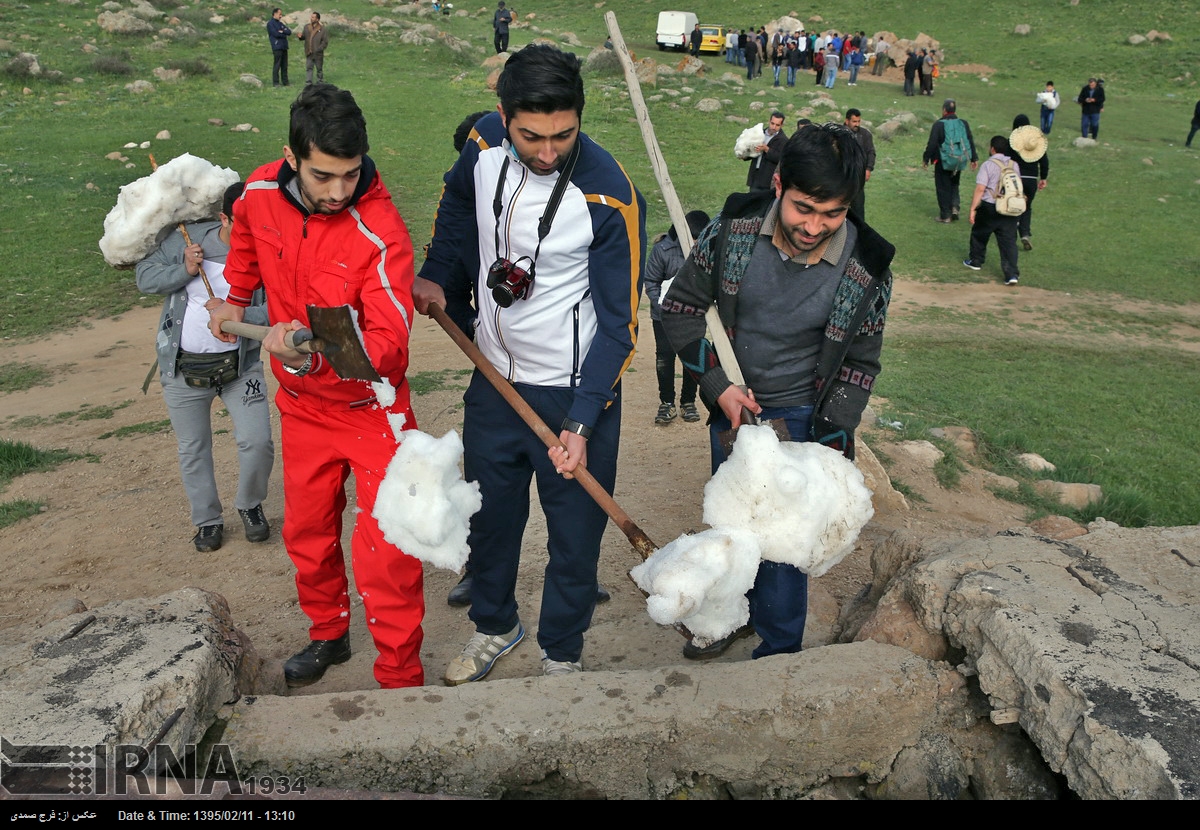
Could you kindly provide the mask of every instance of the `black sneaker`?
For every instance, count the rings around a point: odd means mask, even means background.
[[[975,264],[969,259],[963,261],[963,265],[968,268],[972,270],[977,271],[981,270],[981,265]]]
[[[217,551],[221,548],[223,541],[223,525],[209,525],[200,527],[192,540],[195,547],[196,551],[204,553]]]
[[[329,666],[344,663],[352,657],[348,631],[339,638],[332,640],[314,640],[302,651],[290,658],[284,665],[285,680],[288,687],[300,687],[309,685],[321,679]]]
[[[682,417],[683,421],[691,423],[698,422],[700,419],[700,415],[695,404],[693,403],[686,403],[681,406]]]
[[[654,423],[658,425],[663,425],[668,424],[676,418],[678,413],[674,405],[668,402],[661,402],[655,418]]]
[[[1025,251],[1031,251],[1033,248],[1030,236],[1025,236],[1021,238],[1022,245]]]
[[[725,637],[717,640],[704,647],[697,646],[691,641],[685,644],[682,651],[684,657],[693,660],[703,660],[710,659],[720,656],[736,641],[749,636],[755,633],[753,626],[748,623]]]
[[[447,604],[453,607],[467,607],[471,605],[471,588],[474,576],[468,569],[464,574],[457,585],[451,589],[447,597]]]
[[[600,604],[605,603],[611,600],[611,593],[601,584],[597,583],[597,603]]]
[[[243,523],[247,540],[255,543],[264,541],[269,537],[270,527],[261,505],[245,510],[238,510]]]

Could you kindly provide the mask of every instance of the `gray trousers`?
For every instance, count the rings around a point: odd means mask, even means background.
[[[323,83],[323,51],[306,57],[306,84],[312,84],[314,80],[314,69],[317,83]]]
[[[177,440],[181,476],[190,505],[192,523],[197,526],[223,525],[222,508],[218,493],[213,464],[211,412],[213,399],[217,397],[217,389],[198,389],[187,385],[180,373],[170,378],[160,373],[164,399]],[[235,505],[237,509],[251,509],[265,500],[274,461],[274,451],[262,362],[258,362],[231,384],[225,386],[221,398],[232,420],[238,449],[239,475]]]

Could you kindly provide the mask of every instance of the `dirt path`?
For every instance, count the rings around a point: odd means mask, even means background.
[[[10,346],[7,360],[40,364],[54,370],[52,385],[0,396],[0,419],[6,436],[44,448],[64,448],[85,456],[52,472],[20,476],[1,494],[4,500],[23,498],[46,502],[46,511],[0,532],[6,572],[0,592],[0,627],[12,639],[26,636],[39,620],[60,615],[74,598],[92,607],[128,597],[155,596],[185,586],[198,586],[226,596],[234,616],[263,655],[283,660],[306,642],[307,622],[297,607],[292,569],[277,533],[283,517],[279,464],[264,508],[274,529],[267,543],[247,544],[235,513],[227,511],[227,541],[220,551],[202,556],[193,551],[186,502],[179,482],[174,436],[168,431],[101,438],[117,428],[164,421],[166,414],[157,381],[144,396],[139,389],[150,363],[158,309],[142,309],[41,341]],[[617,501],[660,546],[688,530],[701,528],[701,496],[708,469],[705,428],[702,424],[652,425],[656,401],[652,346],[647,342],[628,373]],[[980,535],[1021,524],[1021,508],[993,498],[972,473],[954,493],[942,490],[926,470],[892,453],[892,474],[925,498],[908,512],[876,516],[854,555],[813,584],[808,646],[823,643],[842,603],[868,581],[871,544],[898,526],[942,535]],[[641,597],[625,575],[638,560],[623,535],[610,525],[602,552],[601,581],[613,591],[613,601],[598,607],[583,659],[592,670],[650,667],[678,662],[681,638],[649,620]],[[1015,321],[1037,323],[1069,314],[1076,297],[1022,288],[1018,296],[1002,286],[924,284],[899,280],[890,325],[907,326],[913,310],[935,305],[973,313],[1006,313]],[[413,372],[444,379],[450,386],[413,399],[420,428],[437,436],[461,426],[461,371],[470,365],[437,325],[422,317],[413,335]],[[457,575],[427,568],[425,640],[422,655],[429,683],[439,683],[441,672],[472,631],[464,611],[447,608],[444,600]],[[352,637],[355,657],[310,689],[316,693],[374,688],[371,666],[375,651],[361,622],[361,603],[356,601]],[[534,628],[545,556],[545,522],[534,508],[518,590],[527,628]],[[235,451],[227,417],[216,416],[217,479],[233,483],[236,473]],[[537,673],[538,650],[532,639],[497,666],[495,677],[515,677]],[[1200,311],[1182,312],[1180,347],[1195,350],[1200,339]],[[726,659],[746,659],[754,639],[735,645]],[[1149,311],[1134,304],[1112,301],[1110,308]],[[346,548],[355,505],[351,502],[346,519]],[[234,487],[221,488],[229,508]]]

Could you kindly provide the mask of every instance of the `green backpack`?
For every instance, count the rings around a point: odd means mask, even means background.
[[[943,120],[944,128],[944,138],[939,150],[942,169],[949,172],[955,172],[963,170],[969,166],[971,158],[971,150],[966,126],[959,118]]]

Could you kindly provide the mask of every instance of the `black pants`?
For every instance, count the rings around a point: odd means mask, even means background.
[[[1018,238],[1031,237],[1032,204],[1037,193],[1037,179],[1023,178],[1022,181],[1023,189],[1027,204],[1027,209],[1018,219]]]
[[[283,85],[288,85],[288,49],[273,50],[273,58],[272,81],[274,86]]]
[[[976,265],[984,265],[989,237],[995,235],[1000,256],[1002,273],[1006,279],[1018,278],[1017,217],[1004,216],[997,212],[994,204],[982,200],[976,211],[976,216],[970,237],[969,260]]]
[[[652,320],[656,352],[656,370],[660,402],[675,403],[675,368],[677,358],[660,320]],[[697,391],[697,381],[685,368],[683,375],[679,404],[695,404]]]
[[[934,179],[940,218],[944,220],[951,218],[952,214],[958,211],[960,207],[959,187],[961,175],[961,171],[945,171],[939,161],[935,166],[934,173]]]
[[[504,32],[496,31],[494,38],[494,46],[497,54],[507,51],[509,43],[509,32]]]

